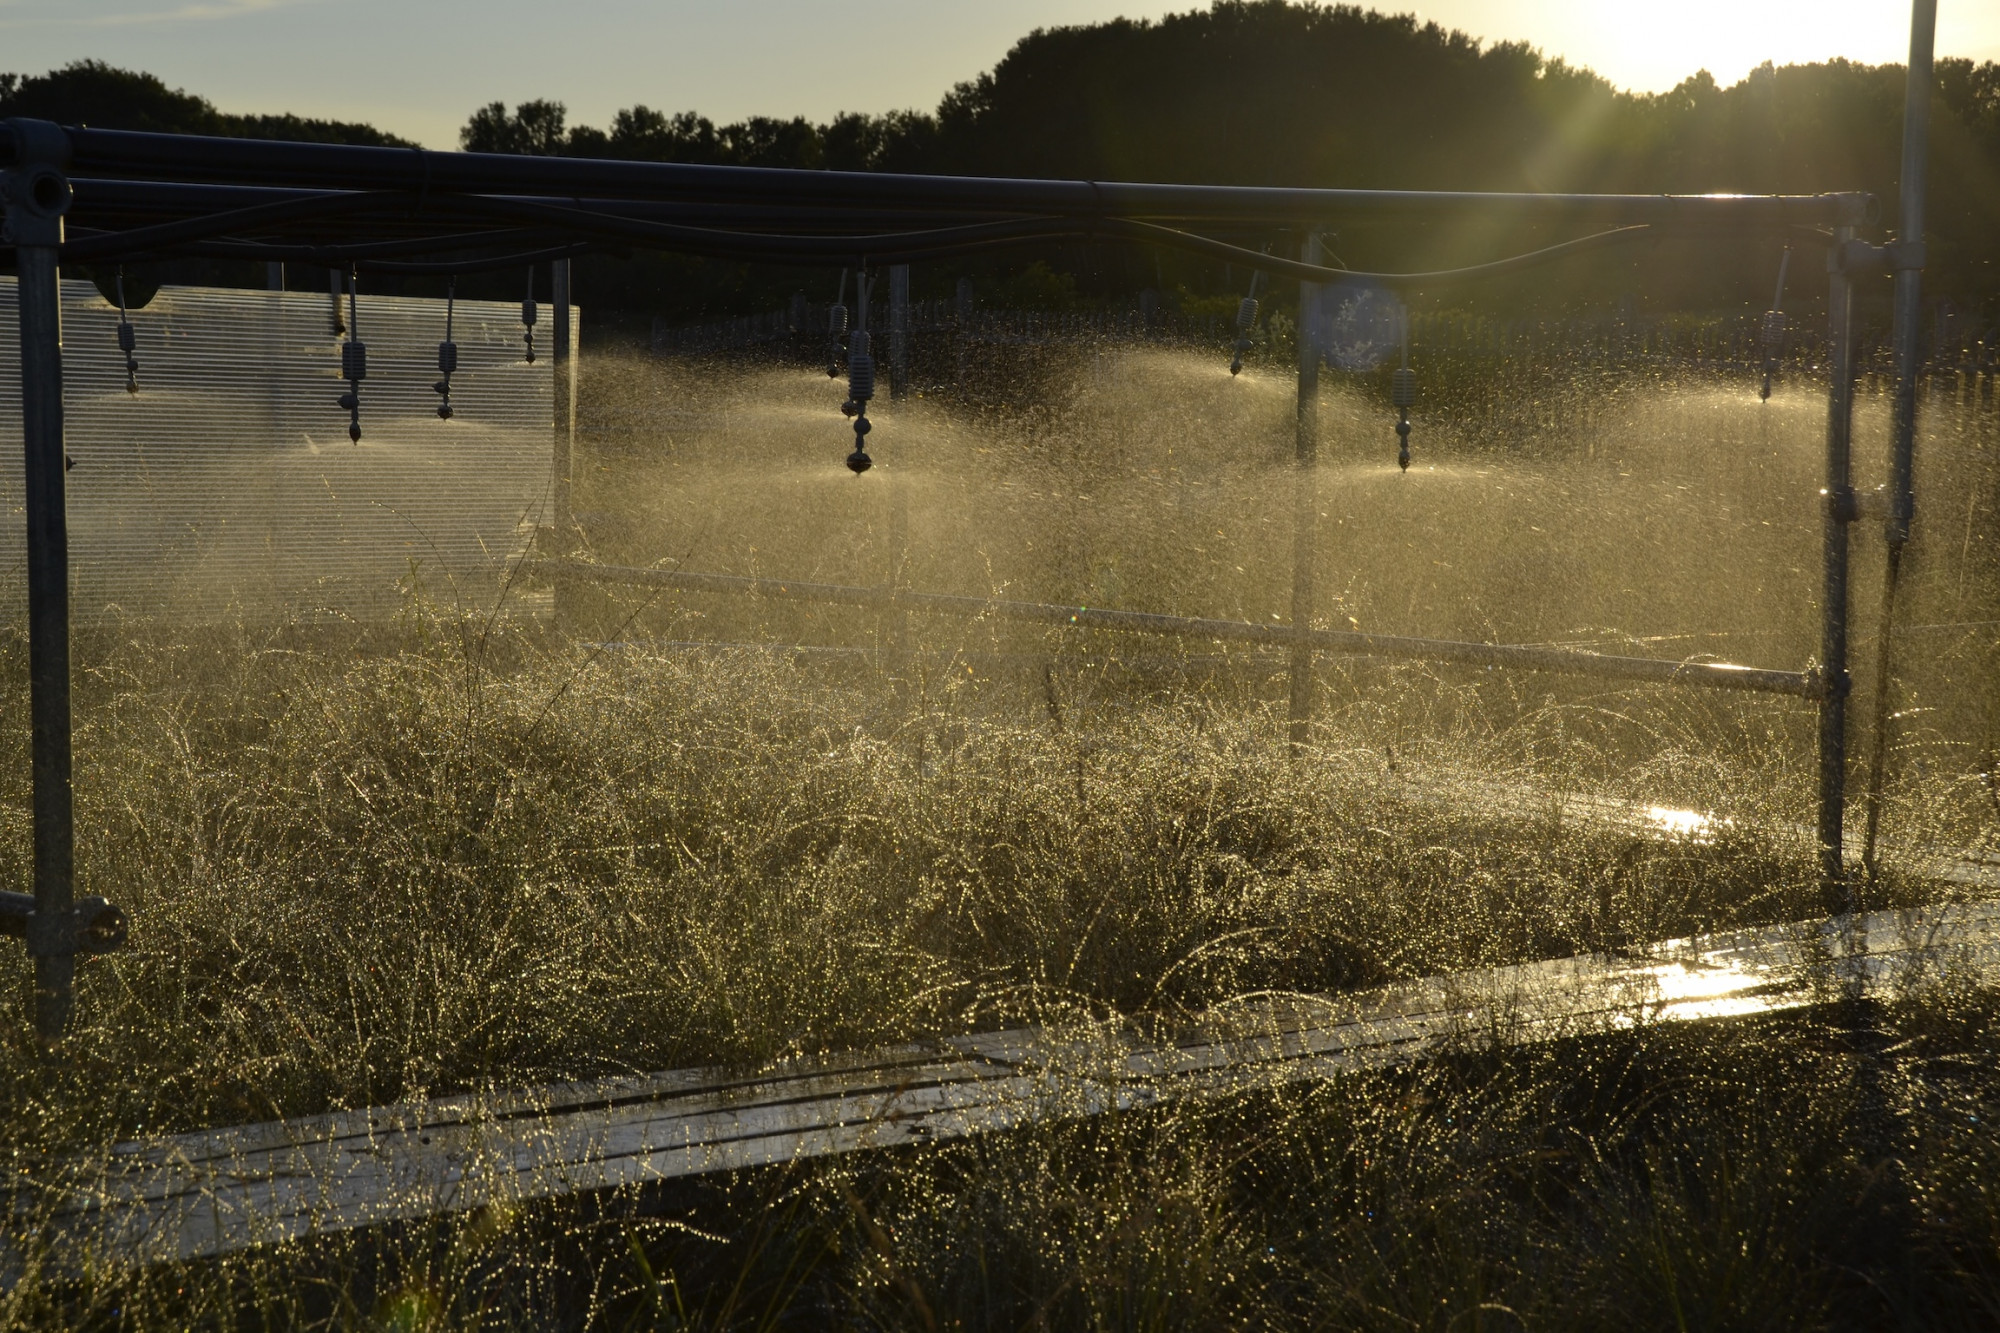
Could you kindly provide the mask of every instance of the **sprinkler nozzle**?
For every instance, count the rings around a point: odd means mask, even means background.
[[[1230,368],[1231,376],[1237,376],[1241,372],[1244,354],[1252,345],[1250,335],[1258,316],[1258,302],[1252,297],[1246,297],[1240,302],[1236,321],[1237,337],[1234,347],[1234,353]]]

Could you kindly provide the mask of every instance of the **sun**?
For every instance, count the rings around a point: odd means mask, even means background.
[[[1766,60],[1781,65],[1843,58],[1868,63],[1901,63],[1908,50],[1909,5],[1889,0],[1679,0],[1672,5],[1607,0],[1430,0],[1412,7],[1419,17],[1491,40],[1526,40],[1547,54],[1594,70],[1620,87],[1640,92],[1664,92],[1704,68],[1723,84],[1734,83]],[[1938,54],[1990,59],[2000,55],[2000,7],[1974,0],[1947,0],[1938,7]]]

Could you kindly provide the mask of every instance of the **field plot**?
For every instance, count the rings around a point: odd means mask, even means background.
[[[1303,1014],[1452,975],[1590,956],[1643,966],[1648,945],[1817,918],[1812,708],[1797,698],[1323,655],[1305,743],[1288,745],[1289,654],[1253,644],[561,579],[554,623],[496,613],[549,581],[525,567],[496,601],[426,577],[419,561],[393,620],[200,628],[141,619],[79,639],[80,882],[134,913],[134,948],[83,969],[74,1059],[49,1065],[24,1042],[4,1050],[19,1252],[50,1280],[17,1282],[0,1309],[14,1324],[653,1327],[1418,1327],[1977,1324],[2000,1308],[1991,998],[1972,951],[1849,996],[1836,964],[1794,939],[1785,982],[1804,1001],[1726,1026],[1645,1022],[1658,993],[1527,1048],[1441,1030],[1421,1066],[1357,1059],[1332,1078],[1266,1078],[1109,1117],[996,1125],[994,1134],[537,1203],[498,1193],[471,1210],[354,1232],[134,1270],[49,1221],[52,1193],[106,1182],[138,1145],[252,1122],[361,1126],[371,1106],[502,1105],[520,1089],[690,1071],[751,1084],[876,1048],[974,1050],[1026,1029],[1159,1052],[1252,1015]],[[1006,388],[979,403],[936,389],[877,407],[874,472],[849,475],[838,384],[795,365],[586,359],[576,507],[588,563],[1288,624],[1299,489],[1290,376],[1201,348],[1073,343],[985,366]],[[1403,475],[1379,382],[1327,374],[1310,498],[1315,627],[1806,670],[1815,652],[1821,391],[1804,375],[1761,404],[1747,372],[1577,369],[1525,389],[1502,368],[1454,368],[1414,413],[1416,461]],[[1881,913],[1971,913],[1988,888],[1934,870],[2000,852],[1995,680],[2000,421],[1978,387],[1938,380],[1925,400],[1921,523],[1902,603],[1884,861],[1864,904]],[[27,856],[25,765],[5,767],[3,866],[18,883]],[[1878,473],[1882,406],[1863,404],[1860,476]],[[11,694],[0,727],[24,751],[25,711]],[[1859,579],[1860,638],[1880,592]]]

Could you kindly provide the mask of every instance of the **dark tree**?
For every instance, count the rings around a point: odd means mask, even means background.
[[[83,60],[41,76],[0,75],[0,117],[19,116],[107,128],[381,146],[410,146],[408,142],[364,124],[308,119],[288,114],[244,115],[219,112],[209,100],[169,87],[154,75],[120,69],[100,61]]]

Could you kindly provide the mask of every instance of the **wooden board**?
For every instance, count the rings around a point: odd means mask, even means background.
[[[107,1160],[71,1161],[45,1175],[33,1197],[16,1197],[16,1225],[37,1226],[72,1263],[117,1266],[213,1255],[303,1236],[501,1203],[909,1143],[938,1141],[1039,1121],[1281,1084],[1418,1059],[1448,1043],[1512,1043],[1633,1025],[1770,1013],[1822,1001],[1851,989],[1884,992],[1940,969],[2000,974],[2000,905],[1979,904],[1791,925],[1670,942],[1633,957],[1586,956],[1456,974],[1345,996],[1255,1001],[1213,1014],[1203,1027],[1172,1043],[1144,1042],[1119,1029],[1001,1031],[778,1065],[761,1071],[694,1070],[424,1102],[187,1134],[119,1146]]]

